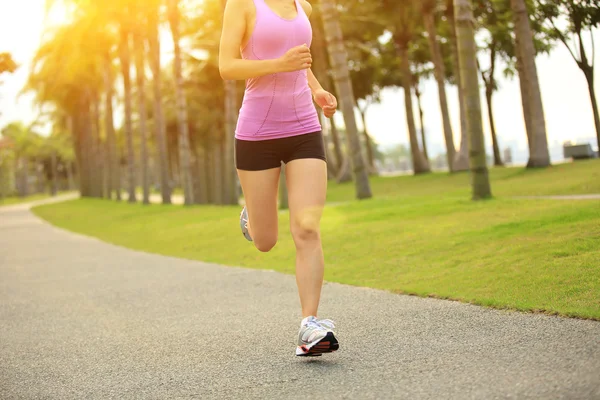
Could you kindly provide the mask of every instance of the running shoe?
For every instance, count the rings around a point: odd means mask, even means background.
[[[325,353],[329,353],[338,350],[339,346],[338,342],[333,331],[334,326],[332,320],[319,320],[312,316],[306,318],[302,321],[298,336],[298,345],[296,351],[296,356],[309,356],[311,357],[320,356]]]
[[[248,241],[252,241],[252,239],[249,232],[248,225],[248,216],[247,209],[248,208],[244,207],[240,215],[240,225],[243,235]]]

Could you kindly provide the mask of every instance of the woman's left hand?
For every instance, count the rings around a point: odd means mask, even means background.
[[[328,118],[331,118],[335,113],[337,109],[337,102],[336,98],[332,94],[328,92],[323,89],[319,89],[313,93],[313,97],[315,101],[323,110],[324,115]]]

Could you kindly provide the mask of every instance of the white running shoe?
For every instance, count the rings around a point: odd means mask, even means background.
[[[330,353],[339,349],[339,344],[333,331],[335,326],[331,320],[319,320],[312,316],[310,316],[302,320],[298,336],[298,345],[296,351],[296,356],[320,356],[325,353]]]

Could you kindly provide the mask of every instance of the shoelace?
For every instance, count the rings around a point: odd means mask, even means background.
[[[329,319],[320,319],[316,321],[321,325],[329,329],[335,329],[335,325],[333,321]]]

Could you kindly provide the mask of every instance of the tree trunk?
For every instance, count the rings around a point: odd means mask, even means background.
[[[184,191],[185,205],[191,205],[194,203],[193,174],[191,163],[189,140],[188,119],[187,103],[184,89],[184,85],[182,73],[182,62],[180,44],[180,21],[179,0],[168,0],[169,16],[169,21],[173,38],[174,46],[174,71],[176,98],[177,115],[179,136],[180,167],[182,171],[182,184]]]
[[[237,92],[237,81],[224,81],[225,97],[225,119],[224,156],[224,205],[239,205],[239,197],[237,181],[237,174],[235,166],[235,130],[237,122],[238,109]],[[226,0],[221,0],[223,9],[225,8]]]
[[[205,175],[207,199],[209,204],[215,204],[216,202],[214,178],[215,177],[214,168],[214,152],[212,144],[205,146],[204,157],[205,155]]]
[[[321,0],[321,10],[326,42],[328,45],[330,63],[333,76],[345,122],[347,139],[350,159],[354,176],[356,195],[357,199],[364,199],[372,197],[368,174],[361,151],[360,144],[354,110],[355,99],[348,69],[348,59],[341,28],[339,23],[335,0]]]
[[[239,205],[239,198],[234,156],[235,152],[235,129],[237,121],[237,87],[235,81],[225,81],[225,125],[224,148],[224,186],[225,192],[224,205]]]
[[[597,99],[595,94],[594,85],[594,71],[593,67],[588,67],[584,72],[588,86],[592,107],[595,125],[597,138],[598,151],[600,152],[600,117],[598,107]]]
[[[451,60],[458,90],[461,134],[460,146],[453,161],[453,171],[456,172],[468,170],[469,166],[468,144],[467,127],[467,118],[464,99],[464,89],[461,84],[460,67],[457,43],[456,30],[456,25],[455,21],[453,0],[446,0],[446,14],[450,29]]]
[[[117,199],[120,200],[120,186],[118,182],[120,174],[117,153],[117,146],[114,126],[113,109],[113,87],[112,64],[110,54],[107,54],[105,62],[104,75],[105,105],[105,125],[107,145],[106,148],[106,160],[108,180],[107,181],[107,197],[112,200],[112,192],[115,191]]]
[[[68,189],[70,191],[75,190],[76,188],[74,175],[73,170],[73,164],[72,162],[68,162],[66,166],[67,173]]]
[[[158,7],[153,7],[149,14],[148,26],[149,30],[148,40],[152,73],[153,80],[154,110],[154,116],[155,138],[158,155],[157,166],[159,170],[161,194],[163,204],[171,204],[171,190],[169,176],[169,162],[167,148],[165,121],[162,106],[161,70],[160,51],[160,42],[158,29],[159,23],[159,11]]]
[[[440,107],[442,115],[444,134],[447,152],[446,151],[447,160],[450,172],[454,172],[453,163],[456,156],[456,152],[453,139],[453,135],[448,108],[445,86],[445,69],[439,44],[437,40],[437,35],[433,10],[424,14],[424,20],[428,35],[429,45],[432,56],[432,60],[434,64],[434,73],[438,88]]]
[[[421,92],[419,88],[418,81],[415,87],[415,94],[417,101],[419,115],[421,131],[421,138],[422,142],[423,154],[426,160],[429,160],[426,141],[426,134],[424,120],[424,112],[422,107],[421,98]]]
[[[331,137],[334,149],[335,160],[336,170],[339,171],[341,170],[344,158],[338,130],[333,119],[331,119],[329,124]]]
[[[495,74],[496,58],[496,49],[497,43],[493,38],[491,45],[490,58],[490,67],[487,78],[484,71],[481,71],[481,75],[485,85],[486,101],[491,134],[493,146],[494,160],[494,166],[503,166],[503,163],[500,154],[496,131],[495,121],[493,111],[493,104],[492,99],[494,91],[496,88]]]
[[[130,64],[130,42],[129,44],[130,34],[123,28],[120,34],[119,53],[121,65],[121,71],[123,76],[124,90],[125,124],[125,131],[127,147],[128,177],[128,202],[133,203],[137,201],[136,196],[136,167],[134,149],[132,123],[132,110]]]
[[[44,193],[46,190],[46,178],[44,174],[43,163],[40,157],[38,157],[35,159],[36,181],[36,192],[39,193]]]
[[[461,73],[461,84],[465,90],[465,106],[468,118],[467,123],[469,142],[469,155],[473,201],[492,197],[486,161],[479,88],[478,71],[476,56],[476,46],[474,37],[473,16],[471,0],[454,0],[455,16],[457,24],[457,34]]]
[[[357,106],[358,109],[361,116],[361,120],[363,125],[363,133],[367,155],[367,159],[369,171],[370,175],[377,175],[377,169],[375,165],[374,154],[372,144],[373,146],[372,140],[368,132],[366,124],[366,113],[368,106],[363,109]]]
[[[326,91],[333,92],[333,86],[331,78],[328,72],[329,67],[327,50],[323,28],[323,23],[319,7],[315,7],[311,16],[313,23],[313,41],[311,47],[311,53],[313,60],[312,69],[316,77]],[[335,159],[331,158],[329,162],[331,167],[335,166],[334,170],[338,171],[341,169],[343,158],[338,134],[333,120],[330,120],[330,129],[332,141],[334,147]],[[324,126],[324,122],[320,123]],[[325,117],[323,115],[322,121]]]
[[[138,99],[139,129],[140,135],[141,167],[143,198],[143,204],[150,204],[150,190],[147,142],[147,117],[146,96],[145,55],[146,53],[143,39],[140,33],[136,32],[134,35],[134,42],[135,62]]]
[[[102,141],[100,133],[101,129],[100,100],[99,94],[95,93],[93,97],[92,107],[93,123],[93,130],[92,128],[93,135],[91,143],[92,145],[92,152],[91,156],[92,164],[91,170],[93,179],[92,187],[95,198],[104,198],[104,181],[103,150]]]
[[[220,140],[215,142],[212,149],[213,153],[213,169],[212,167],[213,175],[213,194],[214,204],[219,205],[223,205],[223,156],[222,152],[221,141]]]
[[[526,126],[530,143],[530,157],[528,163],[528,168],[541,167],[546,167],[550,165],[550,159],[548,147],[545,119],[535,59],[536,52],[534,46],[532,33],[528,14],[524,0],[511,0],[511,5],[515,27],[515,47],[517,59],[517,67],[521,84],[523,109],[525,113]]]
[[[197,152],[196,157],[196,161],[197,167],[196,174],[198,175],[198,179],[195,186],[195,194],[194,199],[197,204],[209,204],[208,193],[209,189],[207,180],[206,179],[206,161],[205,148],[201,145],[197,145],[196,150]]]
[[[402,80],[402,84],[404,91],[406,115],[408,128],[414,174],[430,173],[430,168],[419,147],[414,118],[412,100],[412,85],[413,79],[410,67],[408,52],[408,43],[399,43],[399,57],[401,58]]]
[[[493,146],[494,160],[494,166],[504,166],[501,158],[497,136],[492,104],[493,90],[486,89],[486,97],[488,114],[491,134]]]
[[[58,180],[57,155],[55,150],[54,149],[51,153],[51,178],[50,193],[53,197],[57,195],[58,191]]]

